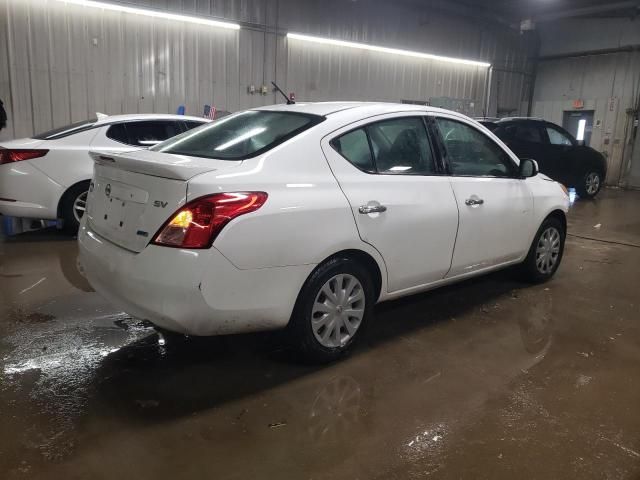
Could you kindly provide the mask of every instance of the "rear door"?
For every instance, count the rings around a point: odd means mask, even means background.
[[[423,115],[407,116],[406,112],[377,117],[353,124],[329,135],[322,140],[322,148],[331,168],[350,204],[360,237],[379,251],[384,259],[388,275],[388,289],[392,292],[430,283],[442,279],[449,270],[458,223],[457,207],[451,186],[436,158],[427,132]]]
[[[533,210],[533,198],[525,181],[519,179],[517,166],[508,153],[491,138],[472,124],[459,118],[443,115],[435,118],[433,127],[440,139],[438,143],[450,173],[450,181],[456,198],[460,216],[458,232],[449,277],[461,275],[518,259],[528,248]]]

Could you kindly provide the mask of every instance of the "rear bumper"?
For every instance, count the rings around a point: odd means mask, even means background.
[[[185,250],[149,245],[139,254],[121,248],[96,234],[83,221],[78,236],[81,263],[88,280],[96,291],[124,311],[136,317],[148,320],[162,328],[190,335],[217,335],[283,328],[288,322],[299,291],[314,265],[279,267],[251,270],[241,270],[232,265],[215,247],[208,250]]]
[[[0,214],[8,216],[42,219],[56,219],[58,203],[65,189],[27,161],[13,163],[0,166]]]

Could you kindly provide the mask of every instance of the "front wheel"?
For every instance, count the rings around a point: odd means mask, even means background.
[[[596,171],[588,171],[576,187],[577,192],[580,197],[589,199],[595,197],[600,190],[602,186],[603,179],[600,173]]]
[[[372,312],[374,300],[374,289],[369,272],[354,260],[347,258],[333,258],[318,267],[307,280],[300,293],[288,328],[289,342],[306,360],[318,363],[326,363],[336,360],[349,352],[355,343],[362,335],[363,328]]]
[[[527,256],[521,267],[522,272],[525,279],[534,283],[541,283],[547,281],[554,275],[558,268],[562,259],[564,248],[566,234],[563,223],[557,218],[549,217],[542,223],[535,236]]]

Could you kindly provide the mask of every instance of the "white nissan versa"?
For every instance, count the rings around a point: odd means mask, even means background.
[[[79,235],[81,263],[93,288],[125,311],[168,330],[195,335],[211,335],[288,328],[293,345],[313,360],[328,361],[337,358],[353,345],[377,302],[404,296],[518,263],[531,281],[549,280],[559,266],[563,252],[569,199],[563,186],[538,173],[535,160],[519,160],[497,137],[472,119],[450,111],[410,105],[367,103],[309,103],[266,107],[241,112],[165,141],[148,151],[119,154],[94,153],[95,171]]]

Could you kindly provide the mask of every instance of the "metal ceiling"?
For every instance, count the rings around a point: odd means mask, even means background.
[[[634,17],[640,15],[640,0],[619,1],[585,0],[453,0],[455,4],[475,10],[480,10],[513,21],[528,19],[539,23],[557,20],[565,18],[588,17]]]

